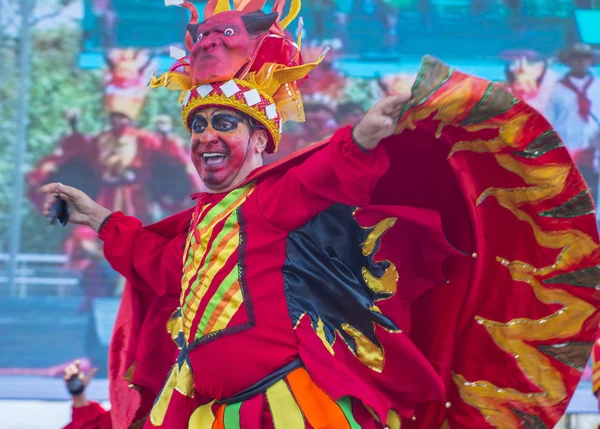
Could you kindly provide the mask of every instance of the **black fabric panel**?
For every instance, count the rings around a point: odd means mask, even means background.
[[[356,352],[354,341],[341,328],[342,323],[347,323],[360,331],[376,345],[380,344],[374,332],[374,322],[389,330],[398,330],[392,321],[378,312],[370,310],[376,300],[388,298],[390,296],[376,293],[368,287],[362,276],[362,267],[366,267],[375,277],[381,277],[390,264],[386,262],[374,263],[372,255],[376,254],[380,243],[370,257],[362,254],[362,244],[370,231],[359,226],[353,215],[355,208],[337,204],[315,217],[305,225],[288,235],[286,260],[283,271],[289,312],[295,327],[304,313],[309,316],[313,327],[316,331],[318,318],[323,321],[325,336],[330,344],[333,344],[336,329],[351,348]]]

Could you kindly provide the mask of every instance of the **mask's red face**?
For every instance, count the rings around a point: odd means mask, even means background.
[[[235,111],[219,108],[207,108],[199,111],[194,117],[192,124],[192,135],[191,139],[192,151],[192,161],[201,179],[209,189],[219,192],[224,191],[237,182],[243,181],[252,170],[256,168],[257,154],[259,160],[263,147],[257,148],[257,135],[252,133],[247,119]]]
[[[267,34],[277,15],[267,15],[261,12],[247,13],[236,11],[229,11],[220,13],[199,24],[189,26],[188,28],[195,42],[191,52],[191,76],[194,84],[209,83],[229,80],[237,75],[244,66],[252,61],[256,54],[261,42]]]

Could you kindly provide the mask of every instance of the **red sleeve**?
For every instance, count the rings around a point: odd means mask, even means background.
[[[301,164],[288,170],[283,176],[268,180],[257,191],[258,203],[262,214],[272,224],[285,230],[292,230],[304,224],[313,217],[333,204],[338,203],[354,206],[363,206],[369,203],[371,192],[380,178],[389,167],[389,160],[385,149],[380,145],[372,151],[363,150],[353,141],[352,128],[348,126],[337,131],[323,148],[311,156]]]
[[[121,212],[114,212],[99,232],[99,237],[104,243],[104,255],[113,268],[138,288],[151,291],[160,296],[167,294],[179,295],[180,291],[182,268],[183,249],[185,244],[185,235],[177,234],[174,238],[166,237],[142,227],[141,221],[134,217],[126,216]]]
[[[72,407],[72,421],[63,428],[65,429],[111,429],[112,425],[110,416],[110,412],[105,410],[101,405],[96,402],[90,401],[89,405],[82,407]]]

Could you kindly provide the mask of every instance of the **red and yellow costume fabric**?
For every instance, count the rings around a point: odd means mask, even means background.
[[[593,394],[597,396],[600,389],[600,336],[594,343],[592,353],[592,365],[593,363],[592,372],[592,384]]]
[[[584,181],[555,132],[537,112],[496,85],[455,71],[426,57],[394,135],[366,154],[353,143],[350,128],[340,130],[329,140],[275,164],[256,170],[242,186],[226,194],[198,194],[196,207],[148,227],[121,213],[114,213],[100,232],[106,258],[128,280],[110,349],[112,428],[126,428],[139,417],[140,403],[156,397],[145,428],[378,428],[475,428],[553,427],[564,412],[590,353],[599,322],[596,266],[600,257],[594,207]]]

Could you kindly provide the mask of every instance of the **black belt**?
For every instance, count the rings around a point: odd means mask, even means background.
[[[303,362],[299,359],[297,359],[264,378],[247,389],[232,397],[217,401],[222,404],[228,405],[245,401],[257,395],[266,391],[270,387],[285,377],[290,373],[296,369],[303,367]]]

